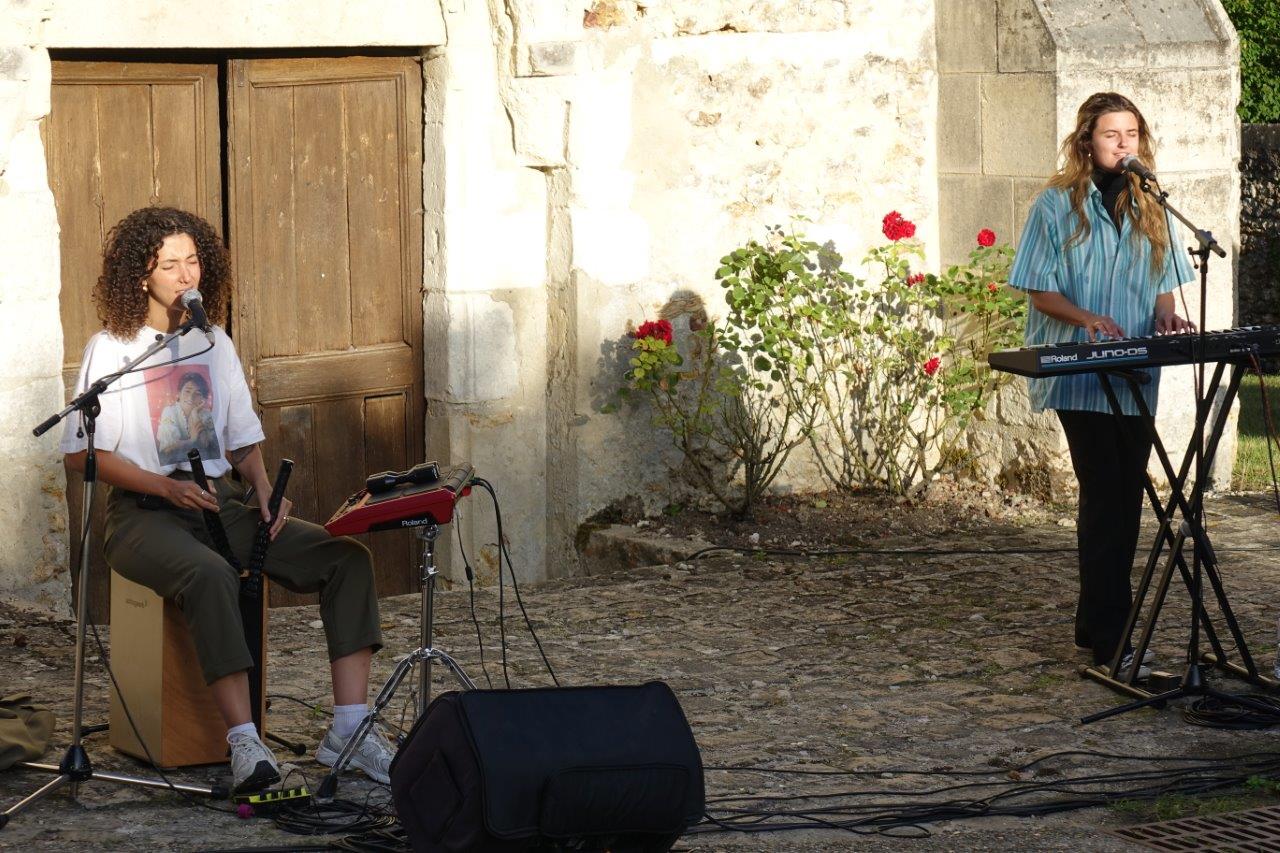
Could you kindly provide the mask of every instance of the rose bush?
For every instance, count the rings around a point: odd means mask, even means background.
[[[980,416],[995,389],[1008,378],[988,368],[987,353],[1020,343],[1026,307],[1020,295],[1005,286],[1013,250],[996,244],[995,232],[983,228],[967,261],[936,274],[913,270],[923,259],[923,245],[913,238],[917,227],[895,210],[881,220],[887,243],[869,249],[856,276],[831,243],[818,244],[797,231],[772,226],[763,241],[752,240],[723,258],[715,274],[725,292],[725,315],[688,334],[688,361],[678,352],[668,320],[646,321],[632,333],[630,365],[618,394],[645,397],[653,408],[656,423],[670,433],[694,480],[730,510],[745,515],[772,482],[795,446],[810,441],[822,473],[838,488],[875,484],[901,494],[924,483],[957,458],[956,450],[972,417]]]

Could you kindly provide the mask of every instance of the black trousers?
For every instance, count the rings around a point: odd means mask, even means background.
[[[1141,418],[1088,411],[1058,410],[1057,414],[1065,432],[1080,492],[1077,522],[1079,573],[1079,596],[1075,621],[1075,644],[1092,650],[1094,664],[1108,662],[1122,638],[1124,624],[1132,604],[1131,574],[1137,545],[1144,494],[1145,473],[1152,444]]]

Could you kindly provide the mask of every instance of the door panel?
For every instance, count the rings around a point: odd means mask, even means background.
[[[61,314],[64,337],[64,381],[69,392],[74,386],[84,345],[101,326],[90,296],[100,270],[102,245],[108,230],[129,211],[150,204],[165,204],[191,209],[222,229],[218,67],[214,64],[161,64],[54,61],[51,112],[41,128],[61,234]],[[90,611],[96,621],[108,619],[109,578],[101,555],[104,497],[101,490],[95,506],[90,586]],[[81,496],[81,477],[68,471],[68,504],[73,531],[79,526]],[[73,573],[79,564],[79,536],[72,535],[71,554]]]
[[[422,459],[423,437],[421,305],[421,69],[415,58],[237,59],[229,67],[231,241],[238,278],[237,342],[264,419],[268,465],[289,454],[298,463],[289,489],[301,516],[323,522],[372,471],[407,467]],[[381,532],[365,540],[375,552],[379,594],[411,592],[416,585],[411,536]],[[291,594],[274,585],[272,603],[295,603],[315,599]]]

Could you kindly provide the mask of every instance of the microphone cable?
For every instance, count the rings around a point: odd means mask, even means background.
[[[499,581],[500,603],[499,625],[503,623],[502,602],[502,565],[504,560],[510,575],[514,593],[526,626],[536,646],[543,663],[553,682],[558,688],[561,684],[546,654],[533,626],[522,599],[515,570],[506,545],[499,503],[492,485],[484,478],[473,478],[472,483],[487,491],[492,499],[495,514],[499,552]],[[504,680],[507,680],[507,668],[505,631],[503,631],[503,668]],[[506,686],[510,687],[509,679]]]
[[[470,615],[476,635],[480,666],[488,688],[493,690],[493,684],[487,669],[484,644],[480,624],[476,613],[474,575],[473,568],[466,553],[460,527],[461,513],[455,509],[455,515],[453,523],[459,551],[463,561],[465,574],[468,585]]]

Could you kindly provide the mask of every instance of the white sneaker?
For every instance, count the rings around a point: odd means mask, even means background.
[[[256,792],[280,780],[278,765],[274,755],[255,734],[239,734],[230,738],[231,763],[233,778],[233,794],[239,794]]]
[[[1147,664],[1154,661],[1154,655],[1151,650],[1147,650],[1143,657],[1143,662],[1139,664],[1135,679],[1140,681],[1148,679],[1151,673],[1151,666]],[[1131,651],[1122,658],[1118,675],[1121,678],[1127,677],[1129,670],[1133,663],[1133,654]]]
[[[363,740],[352,753],[347,763],[347,768],[357,768],[374,780],[382,784],[389,784],[389,768],[395,754],[380,726],[375,724]],[[338,736],[331,725],[320,743],[315,757],[318,762],[332,768],[337,762],[348,740]]]

